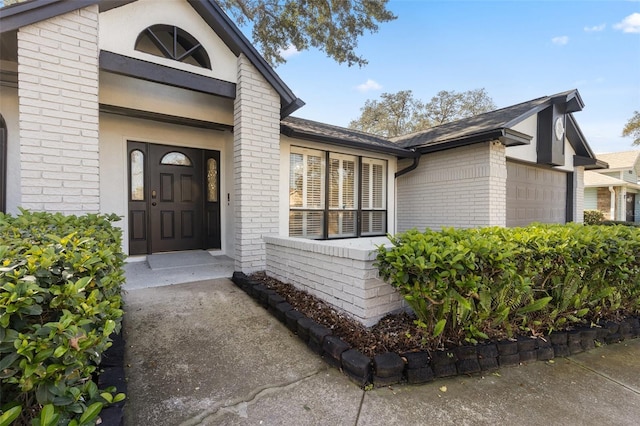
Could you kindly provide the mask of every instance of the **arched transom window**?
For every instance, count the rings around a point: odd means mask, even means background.
[[[209,57],[202,44],[190,34],[178,27],[169,25],[158,24],[147,28],[139,34],[135,44],[135,49],[139,51],[204,68],[211,69],[211,65]]]

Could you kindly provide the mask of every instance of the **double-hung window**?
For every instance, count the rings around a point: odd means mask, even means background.
[[[324,226],[325,193],[324,189],[325,171],[325,159],[324,152],[305,149],[298,149],[290,153],[290,170],[289,191],[290,213],[289,225],[290,235],[315,239],[322,238]]]
[[[386,190],[386,161],[373,159],[362,158],[362,170],[361,177],[362,181],[361,214],[361,235],[379,235],[386,233],[386,201],[387,197]]]
[[[386,231],[386,182],[387,162],[383,160],[296,147],[291,147],[290,159],[289,200],[290,207],[289,220],[289,232],[290,236],[314,239],[343,238],[376,235],[384,235]]]

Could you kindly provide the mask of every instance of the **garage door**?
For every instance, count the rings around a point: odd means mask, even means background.
[[[507,162],[507,211],[506,226],[524,226],[533,222],[552,223],[566,223],[567,174],[563,172],[511,162]]]

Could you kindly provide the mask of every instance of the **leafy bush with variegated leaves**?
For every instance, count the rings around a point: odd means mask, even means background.
[[[584,210],[583,215],[584,219],[584,223],[588,225],[592,225],[599,224],[604,221],[604,213],[598,210]]]
[[[121,287],[124,281],[123,265],[125,257],[121,250],[121,230],[111,224],[119,217],[90,214],[81,217],[23,211],[17,216],[0,214],[0,378],[0,426],[11,424],[58,425],[90,425],[95,423],[103,406],[123,400],[124,394],[114,394],[114,388],[99,390],[94,380],[102,354],[111,344],[110,334],[120,332],[122,315]]]
[[[640,313],[640,228],[624,226],[543,225],[537,224],[522,228],[497,228],[428,230],[424,232],[414,230],[389,237],[392,245],[378,247],[377,264],[381,277],[399,290],[417,316],[417,322],[438,341],[445,339],[474,342],[489,338],[511,337],[515,334],[541,335],[551,331],[622,315]]]

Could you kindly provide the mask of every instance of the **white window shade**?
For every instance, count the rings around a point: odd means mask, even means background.
[[[362,189],[361,206],[362,210],[361,217],[361,227],[360,231],[361,235],[378,235],[384,233],[386,229],[386,162],[381,160],[362,158]]]
[[[318,151],[303,149],[292,149],[290,156],[290,171],[289,188],[290,208],[320,209],[324,208],[324,157],[322,152]]]
[[[357,160],[356,156],[348,156],[334,153],[330,153],[329,166],[329,209],[356,209],[357,185],[357,174],[356,170]]]
[[[289,188],[289,236],[319,239],[382,235],[386,232],[387,216],[387,190],[387,161],[338,153],[322,151],[299,147],[291,147],[290,155]]]
[[[364,158],[362,160],[362,197],[361,201],[363,209],[386,209],[386,161]]]

